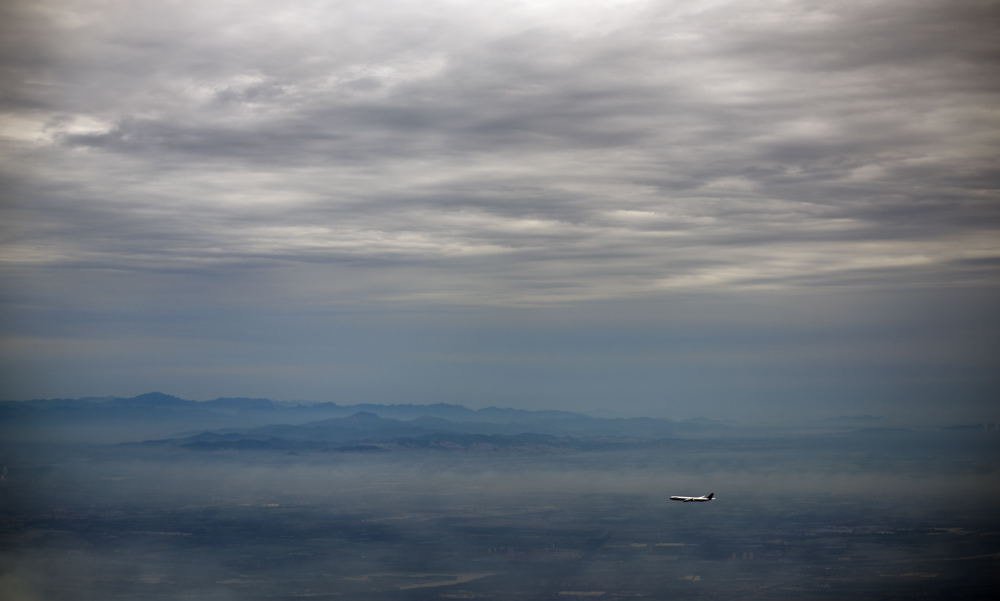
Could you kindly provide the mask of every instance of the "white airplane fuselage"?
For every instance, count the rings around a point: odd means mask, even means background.
[[[715,493],[709,493],[708,495],[700,496],[673,496],[669,497],[670,500],[686,502],[705,502],[712,501],[715,497]]]

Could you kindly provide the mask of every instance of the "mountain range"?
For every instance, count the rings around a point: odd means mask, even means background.
[[[651,418],[600,418],[568,411],[506,409],[493,407],[475,410],[452,404],[370,404],[342,405],[331,402],[283,402],[260,398],[221,398],[196,402],[156,391],[132,397],[96,397],[0,402],[0,428],[42,431],[56,438],[110,442],[146,442],[192,449],[261,448],[292,450],[363,450],[397,448],[509,448],[513,447],[552,448],[591,448],[655,440],[716,430],[724,426],[710,420],[675,420]]]

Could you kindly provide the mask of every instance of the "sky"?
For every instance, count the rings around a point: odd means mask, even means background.
[[[462,0],[214,1],[12,0],[0,6],[0,178],[0,399],[125,395],[157,390],[193,399],[247,396],[359,403],[452,403],[575,410],[598,414],[778,421],[866,414],[946,423],[998,419],[998,337],[1000,53],[1000,2],[955,0],[783,1],[531,0],[491,3]]]

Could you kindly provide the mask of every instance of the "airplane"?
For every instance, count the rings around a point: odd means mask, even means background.
[[[716,497],[714,492],[707,495],[694,497],[690,496],[672,496],[668,499],[672,500],[687,502],[704,502],[711,501]]]

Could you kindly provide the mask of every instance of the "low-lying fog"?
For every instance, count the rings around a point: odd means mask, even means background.
[[[428,501],[440,506],[473,502],[486,505],[525,497],[554,496],[572,502],[575,497],[597,494],[626,495],[656,503],[671,494],[703,494],[714,490],[727,505],[758,499],[781,505],[781,495],[823,495],[852,497],[880,507],[944,501],[953,503],[1000,501],[1000,481],[985,457],[937,456],[872,456],[847,449],[838,454],[788,450],[784,452],[652,450],[534,455],[512,454],[454,456],[432,451],[405,456],[338,453],[294,456],[247,453],[173,453],[163,458],[142,449],[126,449],[121,458],[85,454],[9,469],[3,494],[23,508],[150,504],[159,506],[205,504],[275,503],[326,504],[373,510],[413,509]]]

